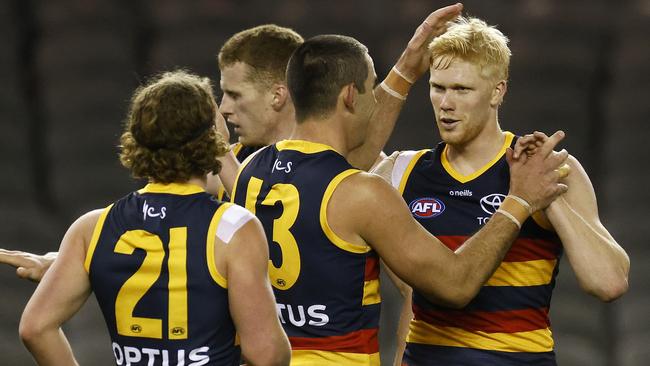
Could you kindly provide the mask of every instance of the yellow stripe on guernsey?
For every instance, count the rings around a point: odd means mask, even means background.
[[[266,146],[268,147],[261,148],[251,154],[242,162],[241,163],[236,175],[234,182],[231,197],[230,195],[231,202],[234,202],[234,200],[236,193],[238,183],[241,173],[243,170],[257,154],[264,150],[268,148],[270,146]]]
[[[552,351],[554,345],[550,328],[529,331],[512,333],[490,333],[479,331],[472,332],[458,328],[452,327],[438,327],[419,320],[411,320],[409,335],[406,342],[425,344],[479,349],[496,351],[511,352],[548,352]]]
[[[312,154],[330,150],[336,152],[335,149],[328,145],[308,141],[300,140],[283,140],[275,144],[278,151],[287,150],[285,149],[293,150],[301,152],[305,154]]]
[[[111,204],[103,210],[94,228],[93,232],[89,246],[87,250],[86,257],[84,263],[84,268],[88,274],[93,255],[97,244],[107,215],[111,208],[112,208],[113,204]]]
[[[225,211],[234,204],[230,203],[223,203],[216,211],[210,223],[207,235],[206,255],[208,268],[212,278],[218,285],[224,288],[227,288],[227,280],[219,272],[216,266],[215,257],[215,253],[216,233],[218,225]]]
[[[486,284],[488,286],[530,286],[547,285],[552,281],[552,276],[557,260],[531,260],[533,261],[515,262],[503,262],[498,268]]]
[[[354,253],[365,253],[369,252],[371,248],[366,245],[360,245],[346,241],[337,235],[330,227],[327,218],[327,207],[330,199],[334,191],[340,182],[347,177],[360,172],[358,169],[348,169],[334,177],[327,187],[322,200],[320,211],[320,219],[321,227],[327,237],[333,244],[342,249]]]
[[[381,303],[380,288],[380,284],[379,279],[372,279],[374,280],[364,281],[363,297],[362,301],[362,305],[371,305]]]
[[[380,357],[379,353],[367,354],[324,351],[307,350],[292,350],[291,366],[333,365],[366,366],[380,366]]]
[[[240,143],[238,142],[232,145],[231,144],[231,149],[233,153],[235,156],[240,152],[243,147],[244,146]]]
[[[168,184],[154,183],[149,183],[143,188],[137,191],[141,194],[148,193],[160,193],[167,194],[184,195],[188,195],[205,192],[203,188],[197,185],[188,183],[172,183]]]
[[[398,190],[402,196],[403,195],[408,178],[417,162],[421,157],[423,155],[427,152],[431,150],[427,149],[424,149],[417,152],[412,158],[402,176],[398,189]]]
[[[497,162],[501,159],[512,142],[514,135],[509,132],[505,132],[505,139],[501,149],[493,159],[481,168],[469,175],[463,175],[455,170],[451,165],[447,159],[448,145],[446,145],[441,155],[441,162],[444,168],[453,178],[462,183],[468,182],[480,176]]]

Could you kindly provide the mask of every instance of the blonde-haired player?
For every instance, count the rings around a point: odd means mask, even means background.
[[[470,303],[458,310],[429,300],[417,288],[413,290],[412,305],[413,313],[402,365],[555,365],[554,347],[548,314],[560,257],[565,252],[582,288],[603,301],[614,300],[626,291],[629,262],[627,255],[599,220],[594,191],[586,172],[572,155],[567,161],[573,173],[564,178],[570,189],[542,211],[534,212],[531,218],[521,223],[521,231],[499,268]],[[460,18],[430,44],[430,97],[442,142],[433,149],[403,152],[395,157],[393,168],[384,166],[385,175],[400,192],[419,223],[454,251],[469,237],[484,226],[494,213],[508,204],[505,198],[509,188],[510,172],[506,159],[506,149],[514,145],[517,137],[501,129],[497,113],[506,93],[510,55],[507,37],[497,29],[476,18]],[[420,202],[435,202],[436,212],[428,212]],[[545,139],[545,135],[536,132],[537,137]]]

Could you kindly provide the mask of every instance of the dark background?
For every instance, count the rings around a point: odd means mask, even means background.
[[[0,246],[44,253],[56,250],[66,227],[80,214],[113,201],[137,187],[116,159],[118,137],[131,93],[140,82],[161,71],[182,67],[212,78],[218,86],[217,53],[223,42],[235,32],[267,22],[292,27],[306,38],[323,32],[352,35],[368,46],[381,79],[385,75],[416,28],[429,12],[448,2],[413,0],[314,1],[294,0],[269,1],[169,0],[2,0],[0,8]],[[631,257],[630,290],[621,300],[605,305],[581,292],[564,258],[551,311],[559,365],[647,365],[650,354],[650,271],[649,226],[646,205],[650,202],[647,188],[649,155],[647,122],[650,116],[650,0],[474,0],[465,2],[466,12],[497,25],[510,38],[513,55],[509,91],[499,117],[503,129],[524,134],[536,129],[550,133],[560,128],[568,132],[564,146],[582,162],[590,176],[598,196],[601,219]],[[1,266],[0,275],[0,365],[30,365],[32,360],[17,338],[19,316],[35,285],[15,278],[12,268]],[[397,127],[385,151],[431,147],[439,141],[425,81],[418,82],[411,92]],[[113,363],[108,337],[93,299],[65,328],[81,364],[108,365]],[[384,330],[389,338],[394,335],[391,312],[396,309],[395,291],[388,288],[383,297],[387,307]]]

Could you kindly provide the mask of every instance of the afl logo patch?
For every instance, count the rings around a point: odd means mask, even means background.
[[[426,219],[435,217],[443,213],[445,209],[445,205],[441,200],[434,198],[426,197],[428,198],[420,198],[413,201],[408,205],[412,213],[415,217],[420,218]]]
[[[482,197],[480,201],[480,204],[483,211],[491,215],[495,213],[499,208],[502,203],[505,199],[507,195],[496,193]]]

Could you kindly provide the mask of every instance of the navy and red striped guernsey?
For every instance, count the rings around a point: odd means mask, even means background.
[[[346,242],[332,231],[327,221],[326,210],[330,197],[339,183],[348,176],[358,173],[341,155],[328,146],[305,141],[286,140],[264,148],[245,161],[235,183],[232,201],[254,212],[265,229],[270,249],[269,271],[276,299],[278,315],[291,343],[292,351],[292,365],[379,365],[378,328],[380,306],[378,257],[370,247]]]
[[[230,312],[226,279],[217,271],[214,249],[217,229],[233,204],[220,202],[197,185],[176,183],[168,184],[151,183],[142,189],[126,196],[104,210],[97,223],[88,249],[85,266],[109,331],[116,365],[239,365],[240,348],[237,344],[235,327]]]
[[[450,309],[431,303],[415,290],[413,294],[413,306],[414,318],[411,322],[403,363],[410,366],[475,365],[499,365],[504,366],[527,365],[555,365],[554,345],[548,313],[562,250],[560,239],[542,220],[528,219],[500,266],[471,302],[461,310]],[[406,153],[397,161],[392,184],[398,188],[416,220],[451,249],[455,250],[486,223],[505,198],[509,189],[509,168],[505,158],[505,149],[516,141],[513,134],[507,133],[501,150],[494,159],[470,176],[464,176],[455,171],[446,158],[446,144],[440,143],[435,149]]]

